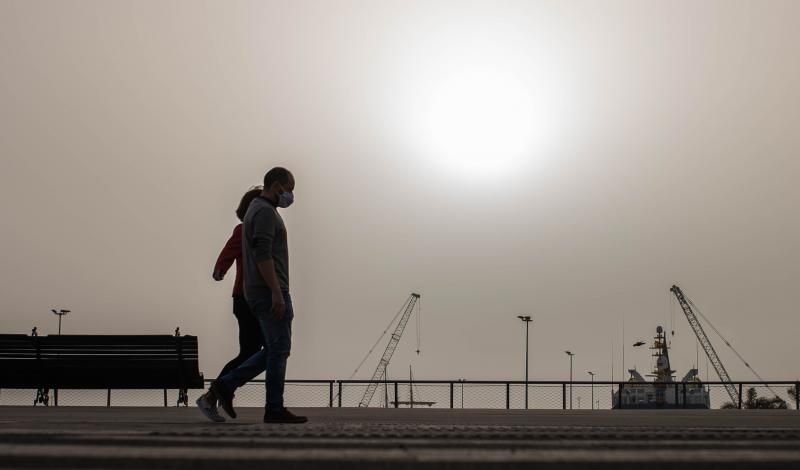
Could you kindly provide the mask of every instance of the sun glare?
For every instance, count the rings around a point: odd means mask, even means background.
[[[478,18],[448,27],[445,31],[417,32],[415,41],[403,44],[393,59],[391,97],[398,130],[407,148],[420,158],[425,167],[458,180],[484,178],[501,178],[525,174],[548,161],[565,116],[565,83],[561,58],[545,45],[520,46],[521,42],[514,33],[490,27]]]
[[[433,159],[446,170],[473,175],[490,175],[512,171],[530,156],[542,125],[536,111],[536,103],[528,89],[515,77],[491,70],[461,70],[459,74],[445,77],[432,89],[427,106],[420,121],[424,144]]]

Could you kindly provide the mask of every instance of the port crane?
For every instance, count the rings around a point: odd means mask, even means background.
[[[682,290],[677,285],[673,285],[670,290],[674,294],[698,340],[705,352],[726,390],[730,398],[732,403],[737,403],[739,399],[738,391],[732,382],[730,377],[727,371],[704,330],[702,326],[690,305],[691,301],[687,299]]]
[[[397,347],[408,322],[421,296],[416,293],[412,293],[408,298],[401,309],[402,315],[397,323],[393,332],[376,369],[359,403],[359,407],[368,407],[379,385],[379,381],[385,376],[386,369]],[[418,355],[420,350],[417,350]]]

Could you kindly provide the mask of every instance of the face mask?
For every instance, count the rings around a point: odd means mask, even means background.
[[[278,199],[277,206],[281,208],[286,208],[290,206],[294,201],[294,197],[292,192],[285,191],[280,193]]]

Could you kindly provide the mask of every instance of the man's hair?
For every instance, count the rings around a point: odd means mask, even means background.
[[[289,183],[293,176],[290,171],[282,167],[275,167],[267,172],[264,178],[264,188],[268,190],[272,183],[276,182],[285,183]]]
[[[236,214],[239,220],[243,220],[248,208],[250,204],[262,191],[262,186],[254,186],[245,193],[242,198],[236,210]]]

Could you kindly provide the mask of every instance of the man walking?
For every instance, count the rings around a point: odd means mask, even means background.
[[[211,389],[225,412],[232,418],[237,417],[232,403],[235,390],[266,369],[266,405],[264,423],[302,423],[307,421],[306,417],[295,415],[285,408],[283,399],[286,367],[291,348],[291,325],[294,314],[289,289],[288,233],[278,210],[292,205],[295,182],[293,175],[286,168],[276,167],[265,174],[263,192],[250,204],[243,221],[243,245],[244,295],[263,333],[264,347],[239,366],[213,382]]]

